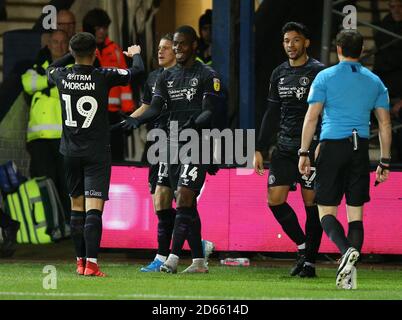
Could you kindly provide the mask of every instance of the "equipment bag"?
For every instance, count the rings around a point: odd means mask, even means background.
[[[63,234],[60,229],[60,209],[58,208],[60,201],[51,179],[43,177],[44,178],[34,178],[20,185],[17,192],[7,195],[5,209],[12,219],[19,221],[21,224],[20,229],[17,234],[17,243],[45,244],[60,240]],[[64,219],[62,223],[64,228]]]

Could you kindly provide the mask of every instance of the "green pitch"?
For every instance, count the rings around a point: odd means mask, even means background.
[[[336,289],[335,284],[336,265],[318,265],[318,279],[302,279],[288,276],[289,266],[257,266],[253,264],[249,267],[231,267],[218,265],[216,260],[210,262],[210,274],[178,274],[174,275],[157,273],[147,274],[138,271],[142,265],[125,262],[114,263],[106,262],[101,264],[102,270],[108,274],[108,278],[91,278],[75,275],[73,264],[62,261],[52,263],[51,261],[39,262],[0,262],[0,299],[132,299],[136,300],[145,299],[159,300],[172,299],[176,300],[195,299],[217,300],[222,299],[353,299],[402,299],[402,270],[395,268],[377,268],[361,265],[358,270],[358,290],[349,291]],[[51,264],[55,267],[57,289],[44,289],[44,284],[49,287],[53,283],[47,276],[55,275],[43,272],[44,267]],[[185,268],[189,260],[185,260],[180,266],[179,272]]]

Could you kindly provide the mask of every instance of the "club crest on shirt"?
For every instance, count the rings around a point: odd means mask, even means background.
[[[220,90],[220,80],[217,78],[213,78],[214,85],[212,86],[214,86],[214,90],[217,92],[221,91]]]
[[[196,78],[192,78],[189,83],[191,85],[189,86],[196,87],[198,84],[198,79]]]
[[[283,77],[279,79],[279,83],[280,85],[284,84],[284,82],[285,78]]]
[[[307,86],[310,82],[309,78],[307,77],[301,77],[299,80],[300,85],[305,86]]]
[[[174,81],[167,81],[167,88],[172,88],[173,86]]]

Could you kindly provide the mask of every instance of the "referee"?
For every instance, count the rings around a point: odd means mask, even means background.
[[[343,30],[337,36],[336,41],[338,58],[340,62],[336,65],[320,72],[313,82],[308,98],[309,108],[304,121],[303,127],[301,147],[299,151],[299,171],[304,174],[310,174],[310,161],[308,152],[319,116],[322,112],[322,128],[320,136],[320,151],[316,161],[316,200],[318,205],[321,223],[324,231],[335,244],[343,255],[337,273],[336,282],[337,288],[350,289],[356,288],[356,270],[355,265],[359,257],[363,242],[363,205],[370,200],[369,193],[369,132],[370,114],[373,109],[378,120],[381,151],[381,159],[376,171],[376,182],[383,182],[387,180],[389,175],[391,136],[391,125],[389,113],[389,104],[388,91],[380,79],[358,62],[363,48],[363,38],[357,30]],[[345,193],[349,226],[347,238],[342,226],[336,218],[338,207]]]

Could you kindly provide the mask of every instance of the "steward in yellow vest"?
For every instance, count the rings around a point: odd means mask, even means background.
[[[27,149],[30,156],[30,177],[41,177],[45,176],[52,179],[55,184],[65,210],[69,215],[70,209],[70,203],[66,186],[63,167],[63,158],[59,151],[62,132],[62,113],[59,95],[57,88],[49,85],[46,74],[46,70],[51,62],[65,55],[68,51],[68,38],[66,33],[60,30],[52,31],[48,45],[48,52],[47,56],[38,58],[38,62],[22,76],[22,82],[24,90],[31,98],[29,117],[27,132]],[[75,61],[72,59],[71,64]]]

